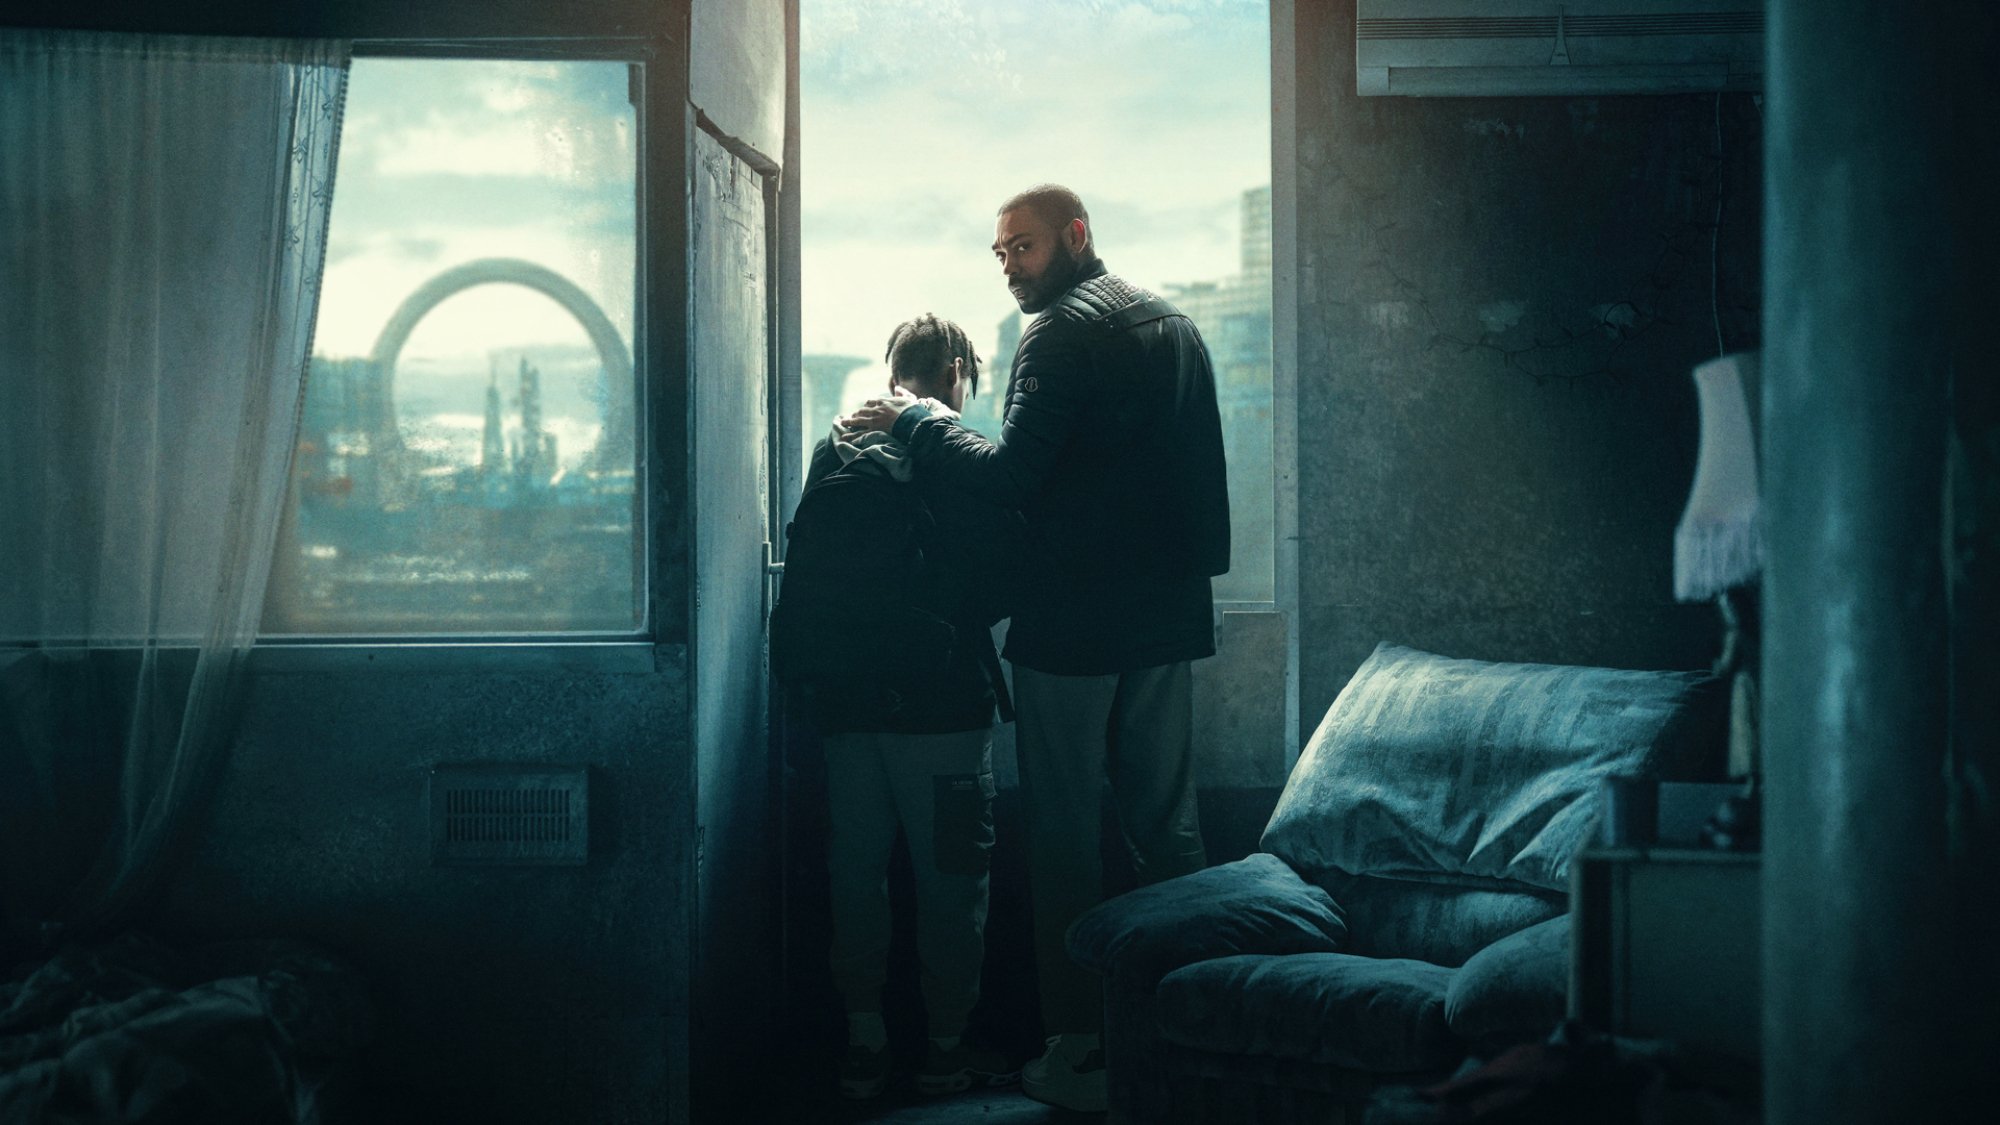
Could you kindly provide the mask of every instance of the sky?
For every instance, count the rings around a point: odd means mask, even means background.
[[[1237,272],[1239,195],[1269,181],[1268,15],[1265,0],[802,0],[803,348],[877,359],[894,325],[926,310],[958,321],[990,357],[1000,320],[1014,310],[989,250],[996,204],[1020,188],[1049,180],[1075,188],[1089,206],[1100,252],[1113,270],[1144,286],[1220,278]],[[517,257],[552,268],[592,295],[629,343],[632,334],[635,122],[624,63],[359,59],[352,65],[315,354],[365,356],[398,303],[432,276],[478,257]],[[584,330],[550,298],[517,285],[484,285],[450,298],[419,322],[397,364],[397,405],[407,427],[426,417],[435,430],[413,444],[475,458],[489,370],[497,363],[510,417],[519,356],[531,355],[544,372],[545,413],[567,463],[589,452],[604,390]],[[856,372],[855,386],[876,384],[880,366]]]
[[[996,205],[1018,190],[1040,182],[1060,182],[1077,191],[1091,213],[1099,252],[1112,270],[1146,287],[1229,276],[1239,269],[1237,209],[1241,192],[1270,182],[1268,8],[1259,0],[801,0],[801,152],[804,351],[879,358],[895,324],[926,311],[960,322],[984,356],[992,354],[999,322],[1014,309],[990,250]],[[875,372],[857,372],[855,382],[874,382]]]
[[[313,351],[319,356],[366,356],[395,308],[415,289],[446,269],[485,257],[519,258],[550,268],[580,286],[601,307],[630,347],[633,325],[636,119],[628,98],[628,66],[620,62],[364,59],[353,62],[344,116],[326,268]],[[419,322],[400,355],[396,375],[398,409],[412,447],[476,461],[490,371],[496,366],[514,420],[519,359],[527,355],[543,372],[545,428],[557,434],[560,457],[572,465],[588,453],[600,426],[600,365],[581,325],[551,298],[520,285],[475,286],[447,299]]]

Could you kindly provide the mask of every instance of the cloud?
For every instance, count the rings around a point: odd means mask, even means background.
[[[599,305],[629,345],[632,338],[634,281],[629,256],[593,253],[593,245],[568,237],[565,232],[527,224],[512,227],[472,228],[424,228],[357,239],[357,247],[326,269],[314,347],[318,355],[366,356],[395,309],[419,287],[451,266],[486,257],[516,257],[542,265],[573,281]],[[445,354],[483,356],[490,348],[573,342],[587,337],[574,318],[551,298],[522,286],[497,284],[475,287],[445,300],[421,320],[406,346],[406,355]],[[414,246],[436,246],[437,253],[414,257],[404,251]]]
[[[514,176],[580,183],[627,177],[636,151],[626,63],[598,61],[530,62],[508,60],[364,59],[354,62],[343,129],[342,168],[375,179],[443,173],[470,176]]]
[[[630,344],[634,322],[635,153],[624,63],[361,59],[353,65],[315,347],[321,355],[366,355],[392,312],[411,292],[447,268],[480,258],[518,257],[548,267],[577,284],[600,305]],[[479,362],[490,348],[578,340],[583,329],[553,300],[517,286],[486,286],[452,297],[423,319],[405,351],[412,358],[449,354]]]
[[[937,0],[808,0],[802,11],[802,150],[805,347],[870,355],[890,325],[914,312],[960,310],[976,342],[990,348],[994,323],[1011,309],[988,252],[996,204],[1022,186],[1052,180],[1076,188],[1090,207],[1101,251],[1112,268],[1148,286],[1227,276],[1238,269],[1237,212],[1242,191],[1269,183],[1268,12],[1255,0],[1041,0],[1005,5]]]

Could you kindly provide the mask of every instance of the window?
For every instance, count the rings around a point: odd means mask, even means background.
[[[265,608],[266,635],[628,634],[645,627],[644,497],[636,473],[641,396],[633,357],[638,249],[638,127],[633,64],[615,61],[361,58],[352,63],[323,284],[286,520]]]
[[[1218,600],[1274,601],[1274,508],[1269,11],[1263,0],[1136,0],[1118,6],[1042,0],[1003,5],[882,0],[804,0],[801,11],[803,333],[801,439],[808,451],[838,414],[887,387],[883,350],[894,326],[927,310],[964,326],[986,363],[967,424],[995,436],[1014,345],[1024,325],[988,253],[998,203],[1023,187],[1054,180],[1075,189],[1090,208],[1098,250],[1111,270],[1176,302],[1200,328],[1215,362],[1230,476],[1233,569],[1214,584]]]

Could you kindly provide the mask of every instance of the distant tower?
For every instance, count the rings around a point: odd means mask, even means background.
[[[519,375],[522,430],[515,469],[523,486],[536,489],[546,487],[554,474],[555,444],[553,435],[544,433],[542,427],[542,407],[539,371],[524,357],[520,360]]]
[[[1245,191],[1241,198],[1240,259],[1242,273],[1248,280],[1269,279],[1272,272],[1272,188],[1268,185]]]
[[[603,426],[596,448],[595,464],[602,471],[631,470],[636,456],[635,415],[636,387],[628,381],[614,383],[609,372],[600,366],[598,375]]]
[[[504,469],[506,456],[502,423],[502,411],[501,396],[497,383],[497,362],[490,362],[490,380],[486,395],[484,425],[480,469],[482,477],[491,479]]]
[[[522,414],[522,427],[524,435],[538,435],[541,431],[541,407],[539,371],[523,356],[519,366],[519,383]]]
[[[1017,350],[1022,331],[1022,318],[1019,310],[1012,312],[999,323],[997,345],[991,367],[994,381],[1004,388],[1005,380],[1011,371],[1014,355]]]

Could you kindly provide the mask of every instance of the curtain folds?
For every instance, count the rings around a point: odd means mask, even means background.
[[[48,934],[102,931],[130,917],[170,863],[226,754],[244,659],[256,635],[289,473],[319,291],[349,53],[345,42],[236,40],[0,30],[0,741],[0,851],[0,909]],[[59,854],[82,822],[104,845],[83,871]]]

